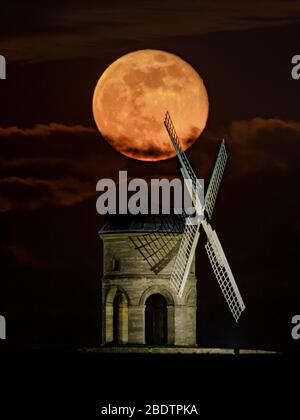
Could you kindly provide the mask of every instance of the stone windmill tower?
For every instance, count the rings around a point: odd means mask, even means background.
[[[196,300],[195,252],[202,226],[207,238],[205,248],[215,276],[236,323],[245,308],[244,303],[217,235],[209,223],[212,215],[220,184],[227,160],[227,154],[223,140],[203,203],[199,191],[201,186],[181,146],[169,113],[167,113],[164,123],[181,165],[181,171],[195,208],[197,217],[186,216],[181,219],[176,216],[160,217],[152,216],[116,218],[109,221],[99,233],[104,243],[104,272],[102,280],[103,335],[101,343],[141,344],[196,345]]]
[[[193,261],[189,274],[184,294],[179,298],[169,282],[184,227],[184,222],[176,216],[150,216],[113,216],[103,227],[100,232],[103,243],[104,258],[102,284],[102,344],[112,343],[119,344],[151,344],[190,345],[196,345],[196,289],[195,262]]]

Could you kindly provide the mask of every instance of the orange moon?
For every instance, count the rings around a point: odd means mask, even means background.
[[[166,159],[175,156],[175,152],[163,124],[164,117],[167,110],[169,111],[184,150],[191,146],[199,136],[205,127],[208,115],[208,95],[202,79],[192,66],[176,55],[161,50],[140,50],[125,55],[116,60],[104,71],[97,83],[93,97],[93,113],[96,124],[101,134],[108,143],[121,153],[131,158],[147,161],[156,161]]]

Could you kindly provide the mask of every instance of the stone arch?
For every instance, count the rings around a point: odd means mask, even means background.
[[[141,296],[139,301],[139,305],[145,305],[145,303],[149,296],[153,294],[161,294],[166,300],[168,306],[173,306],[177,304],[177,300],[169,290],[162,286],[156,285],[150,287],[145,290]]]
[[[118,286],[111,286],[106,295],[104,315],[105,319],[105,343],[109,343],[114,342],[115,334],[115,328],[117,324],[118,335],[117,344],[127,344],[128,340],[128,315],[129,299],[127,294],[124,289]],[[117,300],[117,306],[116,303],[116,298]]]
[[[106,295],[105,304],[106,305],[113,305],[114,300],[117,293],[118,292],[122,293],[123,303],[129,305],[130,303],[130,301],[127,293],[122,287],[116,286],[111,286]]]
[[[139,301],[139,306],[143,308],[144,329],[144,343],[145,341],[145,309],[146,301],[151,295],[158,294],[164,297],[166,301],[167,305],[167,345],[173,345],[175,341],[175,308],[177,304],[177,300],[169,290],[162,286],[158,285],[154,285],[146,289],[142,294]]]
[[[194,291],[194,286],[191,286],[184,295],[183,297],[184,299],[185,305],[190,306],[195,306],[196,304],[196,293]]]

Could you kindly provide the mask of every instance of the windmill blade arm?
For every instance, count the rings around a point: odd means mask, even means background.
[[[166,129],[174,148],[181,165],[185,171],[188,178],[189,178],[193,181],[197,179],[195,174],[185,154],[182,149],[181,144],[174,125],[170,116],[169,112],[167,111],[165,116],[164,123]]]
[[[183,293],[184,289],[189,273],[192,262],[197,244],[199,237],[199,230],[200,224],[189,224],[187,221],[182,237],[180,245],[178,252],[176,256],[175,263],[171,275],[170,281],[172,286],[175,290],[179,297],[181,297]]]
[[[237,323],[240,316],[245,309],[245,305],[239,291],[227,260],[217,235],[216,233],[207,222],[203,222],[203,226],[207,234],[208,240],[205,246],[208,256],[210,262],[222,292],[234,318]]]
[[[180,141],[177,135],[174,125],[170,116],[169,112],[167,111],[165,115],[164,124],[177,155],[180,161],[180,156],[183,151],[181,147]]]
[[[186,180],[190,180],[191,186],[191,190],[189,189],[190,194],[193,202],[198,213],[203,213],[203,200],[201,200],[201,193],[202,187],[199,182],[185,154],[182,149],[180,142],[173,123],[170,116],[169,112],[166,113],[164,124],[174,148],[181,165],[181,169],[183,176]]]
[[[222,178],[226,164],[227,160],[227,154],[224,140],[223,140],[220,147],[214,168],[210,181],[205,197],[205,209],[210,219],[211,218],[219,189]]]

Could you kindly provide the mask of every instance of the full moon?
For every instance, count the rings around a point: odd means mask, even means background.
[[[184,151],[191,146],[200,135],[205,127],[208,115],[208,95],[202,79],[192,66],[176,55],[161,50],[140,50],[125,55],[113,62],[102,74],[96,86],[93,97],[93,113],[96,124],[101,134],[108,143],[121,153],[131,158],[147,161],[155,161],[167,159],[176,155],[166,131],[163,123],[166,111],[169,111]]]

